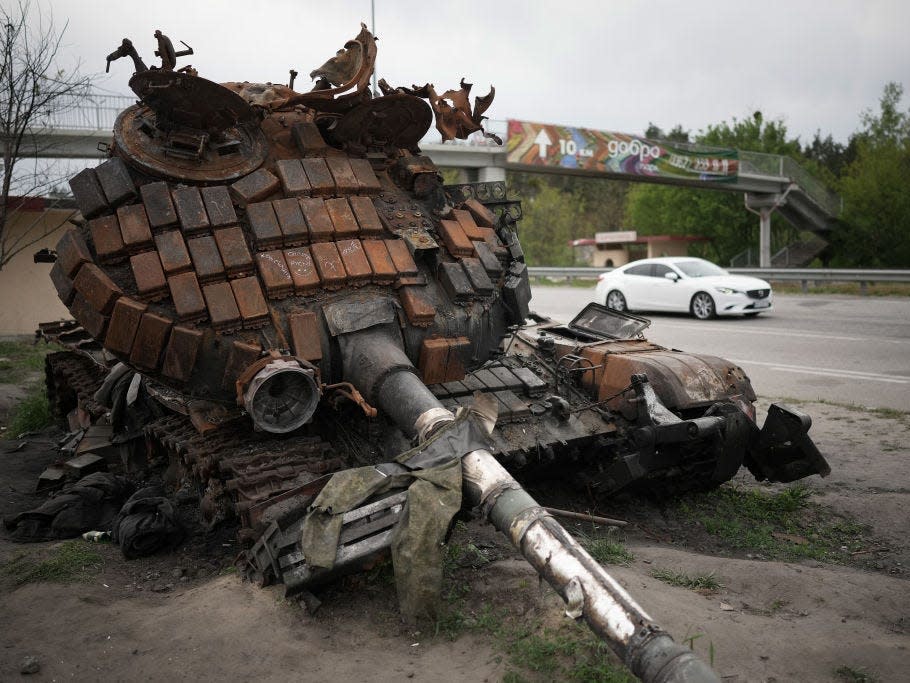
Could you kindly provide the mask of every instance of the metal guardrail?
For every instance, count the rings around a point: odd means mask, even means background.
[[[910,282],[910,270],[838,269],[795,268],[730,268],[726,270],[732,274],[754,276],[767,280],[807,282],[858,282],[862,283],[881,282],[889,282],[906,283]],[[572,279],[576,278],[596,280],[599,275],[613,270],[613,268],[571,267],[528,267],[529,277],[536,278],[543,277]]]

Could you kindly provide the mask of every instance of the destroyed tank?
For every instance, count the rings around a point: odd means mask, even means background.
[[[162,65],[148,69],[127,39],[107,60],[132,57],[135,72],[128,83],[140,100],[117,117],[108,159],[69,181],[82,218],[60,238],[50,277],[76,322],[43,325],[42,333],[72,349],[48,356],[49,393],[57,413],[80,425],[110,421],[126,472],[158,466],[170,488],[196,495],[207,523],[235,520],[246,545],[245,572],[260,582],[281,581],[294,591],[332,574],[309,565],[299,543],[304,513],[334,472],[388,462],[417,445],[417,459],[399,459],[394,467],[423,468],[444,450],[464,460],[466,498],[484,504],[491,519],[522,548],[531,517],[516,532],[516,495],[513,477],[522,482],[558,477],[603,497],[630,486],[666,492],[719,486],[745,465],[760,480],[789,481],[828,469],[808,435],[809,417],[774,404],[762,429],[755,423],[755,394],[745,373],[729,360],[661,348],[642,337],[649,321],[591,304],[566,325],[531,314],[528,272],[519,239],[520,203],[508,200],[505,182],[444,185],[438,167],[418,147],[433,121],[444,140],[484,134],[483,119],[495,93],[469,101],[470,83],[437,95],[433,86],[368,89],[376,54],[375,39],[365,28],[311,75],[317,85],[303,94],[289,84],[213,83],[188,66],[175,71],[177,53],[165,35],[157,34]],[[386,548],[405,499],[397,492],[346,514],[334,569],[355,569]],[[622,625],[577,606],[593,594],[578,570],[555,582],[561,595],[626,648],[659,639],[645,614]],[[479,405],[489,433],[439,439],[456,415]],[[600,577],[626,611],[639,609],[617,585]],[[573,544],[548,515],[539,519],[564,546]],[[530,561],[544,574],[563,571],[540,559]],[[604,573],[584,554],[584,572]]]

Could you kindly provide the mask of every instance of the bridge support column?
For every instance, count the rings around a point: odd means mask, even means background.
[[[760,219],[759,250],[759,268],[771,268],[771,215],[773,211],[785,203],[787,192],[783,193],[761,194],[745,193],[745,205],[746,209],[758,215]]]

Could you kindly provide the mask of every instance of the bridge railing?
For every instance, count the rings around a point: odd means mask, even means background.
[[[40,118],[41,125],[47,128],[58,129],[96,131],[108,131],[112,129],[117,115],[123,110],[136,102],[136,97],[98,93],[92,93],[87,97],[62,102],[60,107]],[[826,188],[823,183],[792,159],[781,155],[739,151],[741,172],[778,177],[786,177],[801,187],[805,193],[830,215],[838,216],[842,207],[841,197]],[[453,140],[446,144],[470,147],[488,147],[497,146],[495,142],[478,132],[473,134],[466,140]],[[497,135],[506,141],[508,134],[507,119],[489,119],[484,122],[486,130]],[[422,140],[421,144],[440,144],[442,140],[438,131],[432,126]],[[672,142],[674,146],[700,151],[710,151],[714,148],[692,143],[682,143]]]
[[[55,109],[39,117],[38,122],[44,127],[54,129],[94,131],[108,131],[112,129],[116,118],[119,113],[136,102],[137,97],[92,93],[86,97],[63,99],[55,103]]]
[[[785,177],[800,187],[810,198],[830,215],[838,216],[842,209],[842,198],[836,193],[828,189],[823,182],[813,175],[794,160],[788,156],[747,151],[739,151],[740,172],[777,177]]]

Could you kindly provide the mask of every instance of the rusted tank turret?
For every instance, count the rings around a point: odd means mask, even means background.
[[[755,424],[754,393],[744,372],[728,360],[667,350],[642,339],[648,321],[592,304],[566,326],[532,316],[528,275],[516,229],[522,208],[506,196],[505,182],[444,186],[439,170],[417,145],[434,121],[444,140],[486,134],[481,124],[494,92],[469,102],[470,83],[438,95],[433,86],[394,88],[381,81],[381,97],[367,89],[376,54],[375,39],[365,28],[311,76],[317,83],[310,93],[275,84],[213,83],[189,67],[174,71],[180,52],[158,31],[161,66],[148,68],[127,39],[107,59],[131,56],[135,71],[129,84],[140,100],[117,118],[108,160],[73,177],[70,184],[84,220],[61,238],[51,277],[77,323],[44,330],[75,349],[49,358],[50,393],[61,415],[76,405],[95,419],[109,420],[125,445],[125,470],[161,465],[172,488],[198,493],[202,514],[211,525],[234,518],[247,545],[246,572],[261,581],[282,581],[293,591],[332,576],[308,562],[304,514],[334,472],[367,465],[388,477],[462,458],[467,500],[483,509],[566,599],[574,616],[584,616],[646,680],[685,680],[688,671],[711,677],[683,648],[678,648],[512,479],[561,476],[603,496],[626,487],[707,488],[729,480],[744,463],[758,478],[785,482],[828,469],[808,435],[808,417],[775,405],[763,430]],[[405,499],[392,490],[345,515],[334,569],[351,570],[387,548]],[[95,391],[117,362],[123,364],[96,397]],[[466,428],[467,409],[486,429]],[[124,376],[131,391],[110,390]]]

